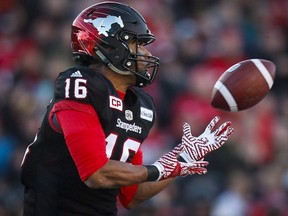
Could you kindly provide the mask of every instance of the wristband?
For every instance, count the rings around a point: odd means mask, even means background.
[[[157,181],[159,177],[160,174],[158,168],[156,166],[152,165],[146,165],[145,168],[146,166],[147,170],[148,173],[146,181]]]

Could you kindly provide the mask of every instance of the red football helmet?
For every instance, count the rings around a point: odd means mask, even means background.
[[[159,64],[159,58],[152,56],[147,56],[131,53],[127,43],[132,39],[137,40],[136,42],[146,45],[151,43],[155,40],[155,36],[150,32],[144,19],[137,11],[128,5],[116,2],[103,2],[91,6],[85,9],[77,16],[72,25],[71,37],[72,41],[73,58],[76,63],[84,65],[88,65],[94,62],[101,61],[107,65],[111,69],[117,73],[127,75],[135,74],[137,79],[136,86],[143,87],[152,83],[156,76]],[[138,71],[138,61],[144,61],[149,63],[149,70],[144,72]]]

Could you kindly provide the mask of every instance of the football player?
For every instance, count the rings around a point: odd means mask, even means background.
[[[152,83],[155,78],[159,64],[159,59],[150,53],[144,46],[153,42],[155,38],[148,28],[144,19],[136,10],[127,5],[114,2],[102,2],[85,9],[77,16],[72,25],[72,43],[73,57],[77,65],[60,73],[56,80],[54,96],[49,105],[41,126],[33,143],[29,145],[23,159],[21,170],[21,180],[25,187],[23,216],[32,216],[117,215],[117,198],[127,208],[132,208],[163,190],[175,177],[206,173],[208,162],[203,160],[206,154],[221,147],[229,137],[233,130],[230,126],[231,122],[226,122],[214,131],[214,127],[220,118],[215,117],[201,136],[197,137],[192,136],[189,124],[184,124],[182,142],[151,165],[143,165],[141,145],[147,136],[155,120],[155,110],[152,98],[140,88]]]

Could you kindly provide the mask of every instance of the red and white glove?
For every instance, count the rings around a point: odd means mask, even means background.
[[[217,129],[213,130],[220,119],[220,117],[216,116],[211,121],[208,125],[205,130],[200,136],[194,137],[191,132],[191,128],[188,123],[184,123],[183,128],[183,132],[182,141],[179,145],[174,148],[181,152],[180,155],[186,162],[192,162],[201,160],[209,153],[218,149],[228,140],[229,136],[233,133],[234,129],[231,127],[231,123],[232,122],[228,121],[224,123]]]
[[[157,181],[178,176],[182,176],[183,177],[189,175],[195,174],[199,174],[201,175],[206,173],[207,171],[206,167],[209,163],[206,161],[195,161],[187,163],[185,162],[178,162],[177,158],[180,152],[179,153],[179,148],[175,149],[175,147],[172,151],[164,155],[157,160],[153,165],[157,168],[159,172],[159,176],[157,180],[155,181]]]

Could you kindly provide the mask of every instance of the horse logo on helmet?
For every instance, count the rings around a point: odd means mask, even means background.
[[[107,37],[108,37],[108,33],[110,30],[113,24],[118,24],[122,29],[124,26],[123,21],[121,17],[122,16],[114,16],[108,15],[107,17],[92,19],[84,19],[84,22],[87,23],[92,23],[94,27],[98,30],[98,35],[104,34],[103,35]]]

